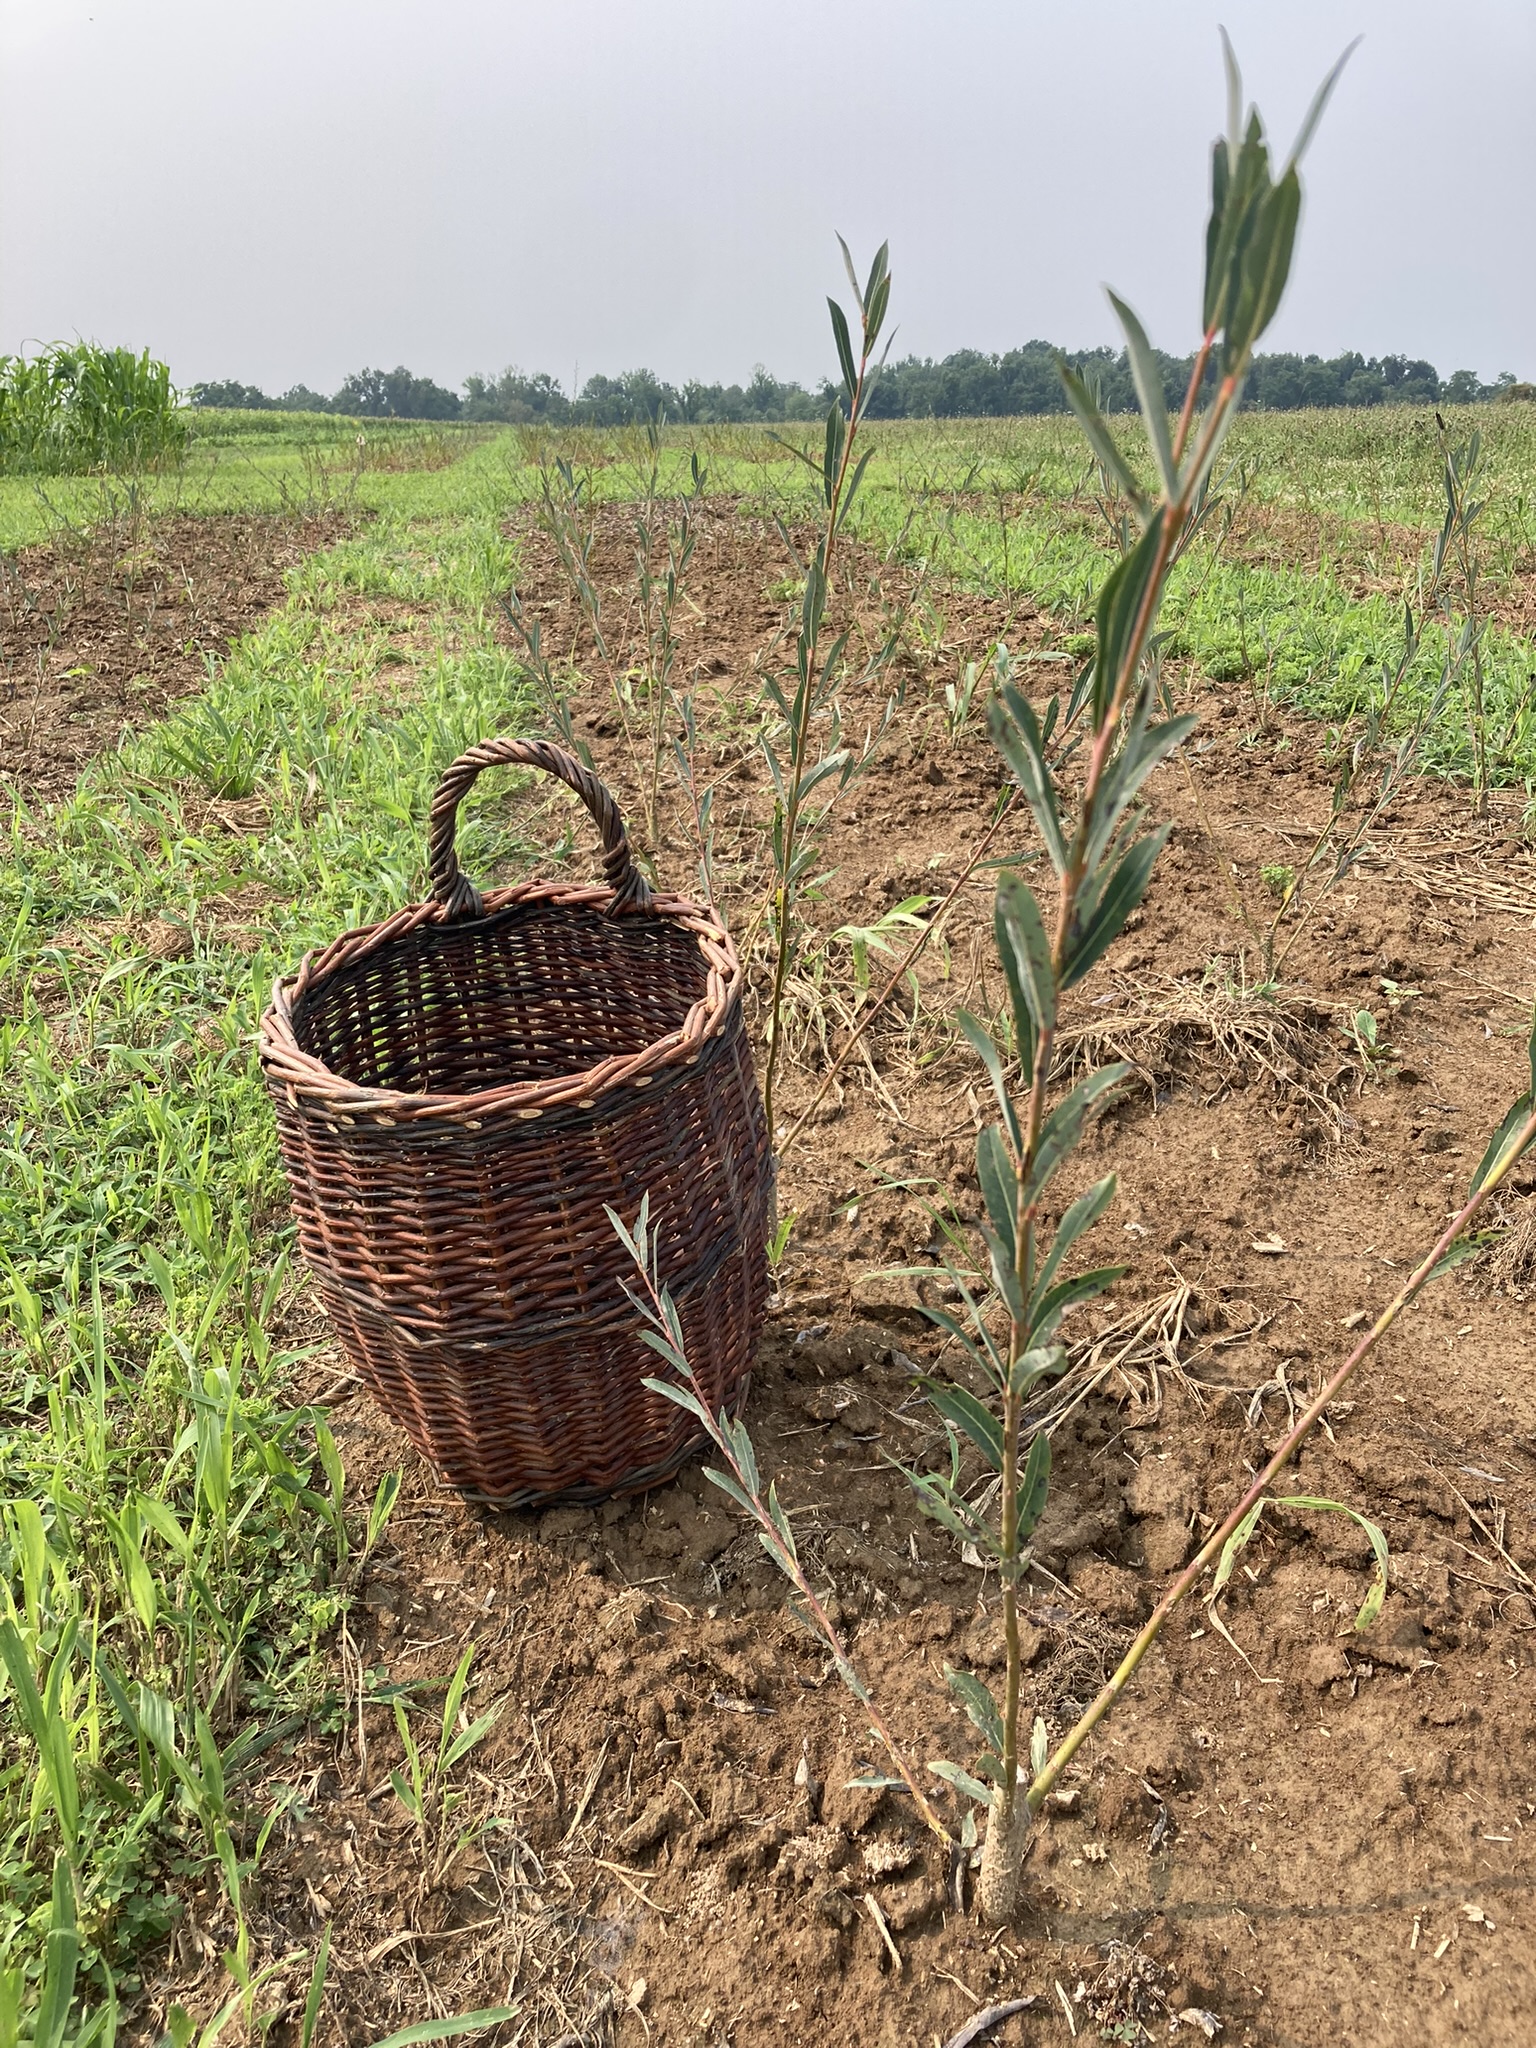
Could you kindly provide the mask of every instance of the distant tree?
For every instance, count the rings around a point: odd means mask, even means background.
[[[626,425],[682,418],[683,412],[681,395],[647,368],[639,368],[613,379],[599,374],[589,379],[573,409],[573,417],[598,425]]]
[[[190,403],[194,406],[207,408],[261,410],[273,409],[280,403],[265,395],[259,388],[231,380],[200,383],[191,386]]]
[[[520,423],[539,421],[559,425],[570,417],[571,401],[552,375],[544,371],[530,376],[514,368],[507,368],[496,380],[473,374],[465,380],[464,417],[472,420]]]
[[[1454,372],[1442,385],[1441,396],[1446,403],[1456,405],[1480,402],[1493,396],[1493,388],[1482,383],[1475,372],[1465,369],[1461,369]]]
[[[332,410],[332,400],[302,384],[296,384],[273,402],[281,410],[292,412],[327,413]]]
[[[330,410],[348,415],[410,419],[451,419],[459,417],[462,403],[456,395],[428,378],[418,378],[401,365],[391,372],[367,368],[347,378],[331,403]]]
[[[1426,361],[1405,359],[1399,355],[1380,358],[1379,367],[1386,403],[1432,404],[1440,398],[1440,381],[1434,367]]]

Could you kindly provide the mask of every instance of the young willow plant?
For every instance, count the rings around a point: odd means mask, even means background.
[[[1126,340],[1159,495],[1150,498],[1131,470],[1085,384],[1063,364],[1060,374],[1096,457],[1118,484],[1140,534],[1104,582],[1098,603],[1096,648],[1082,703],[1087,721],[1075,807],[1062,801],[1046,756],[1048,732],[1016,685],[1004,682],[990,710],[991,731],[1032,813],[1056,886],[1042,901],[1017,872],[1002,873],[995,898],[994,932],[1009,999],[1020,1090],[1009,1087],[1007,1050],[968,1012],[958,1022],[988,1071],[1002,1116],[980,1134],[976,1152],[992,1291],[978,1299],[957,1269],[946,1269],[965,1312],[929,1311],[968,1357],[986,1396],[958,1384],[929,1384],[930,1397],[951,1431],[951,1471],[912,1476],[925,1511],[998,1564],[1007,1663],[1002,1703],[969,1673],[950,1677],[989,1746],[969,1789],[990,1808],[978,1897],[984,1916],[1002,1922],[1014,1914],[1031,1808],[1021,1788],[1019,1590],[1049,1486],[1050,1441],[1042,1431],[1025,1443],[1024,1413],[1032,1391],[1065,1361],[1056,1331],[1067,1308],[1104,1292],[1124,1269],[1104,1267],[1066,1277],[1063,1265],[1077,1240],[1100,1219],[1116,1191],[1112,1174],[1072,1201],[1050,1228],[1050,1188],[1079,1145],[1087,1123],[1129,1073],[1121,1063],[1092,1073],[1049,1108],[1049,1082],[1062,997],[1094,968],[1142,900],[1170,828],[1146,829],[1136,800],[1144,782],[1192,730],[1190,715],[1154,723],[1155,665],[1147,660],[1167,576],[1202,506],[1213,463],[1236,410],[1251,352],[1277,309],[1289,270],[1300,196],[1296,164],[1337,72],[1322,87],[1293,154],[1275,179],[1257,111],[1242,122],[1241,81],[1228,46],[1229,134],[1215,145],[1201,343],[1178,420],[1171,432],[1158,365],[1136,314],[1111,292]],[[995,1512],[975,1506],[960,1485],[960,1432],[995,1473]],[[1216,383],[1204,416],[1196,412],[1211,364]]]
[[[697,1418],[727,1469],[705,1467],[705,1476],[747,1512],[758,1525],[759,1538],[769,1556],[789,1580],[799,1598],[801,1619],[826,1642],[840,1679],[870,1717],[872,1728],[914,1801],[919,1817],[949,1849],[951,1840],[853,1664],[848,1648],[805,1572],[791,1523],[771,1482],[765,1497],[750,1436],[744,1423],[722,1411],[717,1417],[698,1394],[678,1311],[663,1282],[658,1263],[659,1232],[650,1225],[648,1195],[643,1198],[632,1228],[609,1206],[606,1216],[637,1267],[640,1286],[626,1291],[645,1323],[641,1336],[678,1378],[647,1377],[642,1384]]]
[[[773,959],[763,1093],[768,1129],[773,1134],[786,996],[800,950],[799,904],[812,880],[822,829],[834,800],[872,756],[873,737],[858,754],[843,745],[839,697],[849,634],[846,627],[823,648],[837,543],[852,511],[872,450],[854,456],[856,443],[884,358],[875,355],[889,303],[888,245],[881,244],[862,290],[846,245],[841,244],[859,314],[860,336],[857,356],[847,318],[837,301],[828,301],[843,382],[828,411],[819,477],[824,517],[814,554],[801,568],[804,582],[793,678],[769,680],[765,691],[779,724],[778,735],[764,735],[763,748],[776,796],[771,835],[773,882],[769,912]],[[896,649],[896,631],[868,656],[858,682],[868,684],[884,670]]]
[[[1451,445],[1444,423],[1437,412],[1436,419],[1444,462],[1445,516],[1434,557],[1438,584],[1447,553],[1453,553],[1464,614],[1459,634],[1448,602],[1446,606],[1447,631],[1454,644],[1454,661],[1462,681],[1473,754],[1474,801],[1477,815],[1486,816],[1490,773],[1487,711],[1478,588],[1480,567],[1476,530],[1488,500],[1471,495],[1485,483],[1481,435],[1476,430],[1461,447]]]
[[[927,1512],[998,1565],[1007,1662],[1002,1701],[973,1673],[948,1672],[949,1681],[987,1745],[974,1774],[947,1762],[929,1767],[989,1813],[977,1900],[986,1917],[1001,1922],[1015,1913],[1029,1821],[1070,1756],[1136,1668],[1132,1659],[1053,1757],[1036,1722],[1027,1787],[1020,1757],[1021,1656],[1018,1605],[1031,1536],[1048,1497],[1051,1446],[1043,1431],[1025,1439],[1030,1395],[1064,1364],[1057,1329],[1068,1308],[1105,1291],[1123,1269],[1065,1270],[1074,1245],[1102,1217],[1116,1190],[1110,1174],[1069,1203],[1052,1228],[1051,1188],[1128,1069],[1117,1064],[1088,1076],[1052,1107],[1049,1084],[1062,999],[1100,960],[1142,900],[1169,828],[1146,828],[1137,800],[1148,775],[1179,746],[1195,721],[1182,715],[1156,722],[1155,624],[1169,572],[1203,504],[1213,465],[1237,407],[1253,349],[1277,309],[1288,275],[1301,193],[1296,166],[1339,70],[1324,81],[1292,154],[1275,177],[1257,112],[1244,122],[1240,78],[1228,46],[1229,133],[1215,144],[1201,343],[1178,419],[1170,426],[1155,356],[1133,311],[1111,295],[1125,332],[1158,492],[1143,491],[1085,385],[1062,365],[1063,381],[1095,455],[1118,485],[1139,534],[1102,585],[1094,660],[1077,683],[1063,724],[1077,729],[1071,748],[1050,752],[1058,706],[1039,717],[1007,673],[989,713],[992,734],[1034,819],[1055,886],[1038,896],[1016,871],[1001,873],[993,924],[1011,1012],[1012,1046],[1000,1046],[978,1020],[963,1012],[959,1022],[990,1076],[1001,1117],[981,1132],[976,1150],[991,1287],[976,1291],[971,1273],[945,1268],[964,1312],[928,1311],[969,1360],[981,1388],[931,1380],[927,1391],[950,1433],[949,1471],[909,1475]],[[793,1582],[927,1823],[945,1834],[804,1577],[790,1524],[771,1485],[765,1498],[744,1424],[710,1414],[693,1389],[676,1312],[661,1287],[644,1209],[633,1233],[609,1213],[644,1277],[646,1336],[679,1378],[646,1383],[698,1417],[730,1468],[709,1475],[757,1520],[765,1547]],[[963,1436],[995,1476],[976,1501],[961,1484]],[[841,468],[829,421],[828,539],[837,531]],[[1212,1541],[1220,1550],[1255,1504],[1252,1494]],[[1511,1122],[1494,1142],[1500,1161],[1521,1138]],[[1070,800],[1057,792],[1067,769],[1077,785]],[[877,323],[866,306],[866,359]],[[883,313],[873,280],[866,299]]]

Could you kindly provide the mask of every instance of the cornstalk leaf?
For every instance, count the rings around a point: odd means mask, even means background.
[[[1503,1174],[1525,1148],[1515,1141],[1536,1107],[1536,1013],[1533,1013],[1533,1023],[1528,1045],[1532,1087],[1513,1104],[1495,1132],[1472,1179],[1469,1192],[1475,1194],[1492,1179]]]
[[[1223,1547],[1214,1576],[1208,1604],[1218,1596],[1230,1580],[1238,1557],[1251,1538],[1267,1502],[1261,1498],[1242,1519]]]
[[[1475,1239],[1462,1236],[1455,1240],[1427,1276],[1429,1283],[1442,1278],[1478,1255],[1482,1247]]]
[[[1522,1136],[1523,1127],[1533,1114],[1533,1098],[1525,1097],[1513,1106],[1490,1143],[1473,1181],[1474,1192],[1501,1177],[1519,1157],[1527,1145]]]
[[[1357,1524],[1367,1536],[1374,1556],[1376,1571],[1372,1587],[1357,1613],[1354,1625],[1357,1632],[1365,1633],[1380,1615],[1388,1587],[1389,1549],[1383,1532],[1375,1523],[1347,1504],[1320,1497],[1275,1495],[1273,1499],[1276,1506],[1344,1514]]]

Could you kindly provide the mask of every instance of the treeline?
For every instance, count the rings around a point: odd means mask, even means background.
[[[347,378],[336,395],[328,398],[301,385],[273,399],[252,386],[231,382],[194,385],[190,398],[195,406],[321,412],[365,417],[614,426],[665,420],[695,423],[780,422],[822,418],[835,388],[780,381],[759,365],[748,384],[667,383],[645,369],[590,377],[574,399],[548,374],[505,370],[499,377],[469,376],[462,397],[405,369],[361,371]],[[1256,356],[1246,387],[1244,406],[1264,410],[1479,402],[1505,397],[1536,397],[1536,388],[1506,372],[1488,385],[1467,369],[1443,378],[1429,362],[1400,356],[1365,357],[1353,352],[1330,358],[1283,353]],[[869,415],[881,418],[1000,417],[1064,412],[1067,408],[1056,366],[1064,353],[1038,339],[1000,355],[965,349],[937,361],[913,356],[886,366],[870,400]],[[1137,409],[1127,354],[1100,349],[1065,352],[1065,360],[1096,389],[1103,409],[1121,413]],[[1158,356],[1170,410],[1181,404],[1193,366],[1193,357]]]
[[[189,396],[193,406],[218,409],[267,410],[426,420],[450,420],[464,417],[463,401],[453,392],[427,378],[418,378],[401,366],[392,372],[366,369],[347,377],[339,390],[330,398],[300,383],[272,398],[257,387],[232,380],[192,385]]]

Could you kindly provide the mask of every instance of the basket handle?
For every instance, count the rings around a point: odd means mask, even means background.
[[[483,907],[481,894],[461,871],[454,842],[458,806],[484,768],[502,765],[534,766],[562,780],[582,799],[597,825],[602,839],[604,877],[615,892],[608,911],[650,908],[654,894],[635,863],[626,830],[614,798],[597,776],[565,750],[549,742],[530,739],[497,738],[473,747],[452,763],[440,779],[430,807],[428,847],[432,897],[453,917],[481,915]]]

